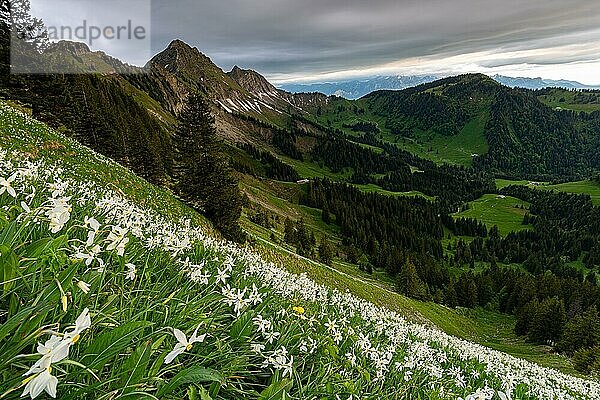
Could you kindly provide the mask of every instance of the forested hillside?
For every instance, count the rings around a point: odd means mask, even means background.
[[[469,75],[449,78],[397,92],[384,91],[372,93],[358,103],[384,123],[381,127],[396,137],[423,140],[423,131],[432,136],[444,136],[451,137],[458,134],[470,121],[483,118],[486,122],[476,134],[484,137],[488,145],[487,154],[473,154],[473,167],[481,170],[512,177],[527,177],[533,179],[569,179],[588,176],[594,170],[600,168],[597,159],[598,150],[597,117],[595,113],[586,114],[567,110],[553,110],[540,101],[535,92],[522,89],[511,89],[501,85],[484,75]]]

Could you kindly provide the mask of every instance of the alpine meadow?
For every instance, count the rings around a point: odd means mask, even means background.
[[[141,0],[0,0],[0,399],[373,400],[600,400],[600,64],[598,60],[600,6],[593,2],[434,0],[359,0],[228,2]]]

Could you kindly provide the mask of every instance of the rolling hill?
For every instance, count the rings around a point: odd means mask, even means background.
[[[598,123],[598,113],[580,115],[564,110],[553,110],[541,102],[534,92],[517,89],[511,89],[501,85],[484,75],[466,75],[444,79],[401,91],[378,91],[354,102],[343,100],[334,101],[318,118],[321,123],[329,124],[351,135],[360,132],[360,124],[371,124],[371,131],[387,141],[432,160],[467,165],[496,174],[517,177],[541,178],[558,177],[565,179],[590,176],[593,170],[598,169],[597,150],[599,141],[596,127]]]

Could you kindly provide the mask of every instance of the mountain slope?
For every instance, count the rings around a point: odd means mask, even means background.
[[[367,123],[374,127],[374,131],[387,141],[397,144],[424,157],[475,166],[480,170],[509,176],[536,179],[588,177],[594,169],[600,168],[595,157],[599,134],[593,127],[597,118],[596,114],[582,116],[566,111],[553,110],[541,102],[534,93],[519,89],[511,89],[501,85],[484,75],[466,75],[444,79],[399,91],[377,91],[355,102],[335,101],[319,119],[322,123],[332,123],[352,136],[361,131],[361,124]]]
[[[592,150],[592,143],[577,131],[575,115],[556,112],[539,102],[531,93],[503,91],[499,91],[491,108],[491,117],[486,127],[486,135],[491,151],[477,162],[480,167],[518,176],[539,177],[546,175],[562,176],[566,178],[589,175],[591,168],[600,168],[589,156]]]
[[[68,359],[53,358],[50,372],[57,377],[59,398],[72,399],[115,394],[177,398],[197,393],[216,399],[265,399],[277,392],[300,398],[335,395],[345,398],[409,398],[439,396],[441,391],[458,396],[493,394],[497,396],[540,398],[596,398],[600,393],[600,385],[531,364],[417,324],[406,322],[401,316],[350,295],[314,283],[304,275],[294,275],[246,249],[218,241],[196,223],[199,217],[180,205],[167,193],[153,188],[116,165],[4,105],[0,106],[0,164],[14,191],[0,193],[0,205],[5,206],[0,231],[5,278],[16,267],[23,272],[4,284],[0,297],[5,333],[0,340],[0,370],[3,375],[0,391],[11,398],[32,389],[21,376],[42,354],[34,354],[37,339],[51,347],[44,325],[67,334]],[[61,218],[51,222],[28,223],[46,213],[61,213]],[[92,251],[89,265],[85,247],[98,244],[100,252]],[[77,340],[68,325],[77,319]],[[52,210],[43,205],[49,199],[55,206]],[[28,196],[31,186],[36,188],[35,197]],[[42,259],[48,268],[37,268]],[[37,369],[30,379],[38,380]],[[64,158],[73,152],[77,158]]]
[[[238,83],[238,84],[249,92],[257,94],[260,93],[276,93],[277,89],[272,85],[261,75],[254,71],[250,70],[243,70],[237,66],[233,66],[235,67],[229,72],[227,74]]]

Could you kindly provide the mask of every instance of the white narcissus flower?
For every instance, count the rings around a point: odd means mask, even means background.
[[[167,355],[165,359],[165,363],[168,364],[172,362],[178,355],[182,354],[186,351],[191,350],[193,343],[201,343],[205,340],[206,334],[203,334],[199,336],[197,334],[200,324],[195,330],[192,335],[188,340],[184,333],[178,329],[175,328],[173,329],[174,335],[178,341],[175,345],[174,349]]]
[[[119,256],[124,256],[125,247],[129,241],[129,237],[126,237],[128,230],[119,226],[113,226],[113,227],[106,240],[111,243],[106,247],[106,251],[111,251],[116,249]]]
[[[271,331],[264,334],[265,341],[271,344],[278,339],[281,334],[279,333],[281,332]]]
[[[8,178],[0,177],[0,195],[6,192],[14,198],[16,198],[17,197],[15,189],[11,186],[12,182],[16,179],[17,174],[16,173],[14,174]]]
[[[82,290],[85,294],[89,293],[90,289],[90,285],[87,283],[83,281],[79,281],[78,280],[77,285],[81,291]]]
[[[66,332],[63,337],[53,335],[43,344],[39,343],[37,347],[37,352],[42,356],[23,376],[34,375],[32,378],[28,378],[22,397],[29,395],[33,399],[44,391],[54,398],[56,397],[56,390],[58,379],[51,375],[52,365],[68,357],[70,347],[78,341],[82,332],[91,326],[91,319],[89,315],[89,309],[86,307],[75,321],[75,326],[70,332]]]
[[[216,279],[217,282],[221,281],[224,285],[225,284],[227,283],[227,279],[231,277],[230,276],[228,273],[229,272],[228,269],[223,269],[222,271],[219,267]]]
[[[41,372],[41,371],[48,367],[43,367],[44,365],[58,362],[66,358],[69,352],[69,342],[58,336],[52,335],[44,344],[38,343],[37,352],[43,356],[37,361],[32,366],[24,375],[25,376]]]
[[[21,396],[22,397],[29,395],[31,399],[34,399],[44,391],[53,398],[56,398],[58,380],[55,376],[51,375],[52,367],[49,359],[45,359],[45,361],[40,365],[36,375],[28,379],[27,383]]]
[[[86,244],[89,248],[93,245],[95,238],[96,235],[101,225],[100,224],[95,218],[91,218],[86,216],[84,219],[84,222],[85,226],[90,228],[91,229],[88,233]]]
[[[85,260],[85,261],[86,266],[90,266],[96,259],[101,265],[102,268],[103,264],[103,260],[99,258],[98,257],[99,253],[102,251],[99,245],[95,245],[85,253],[81,251],[79,251],[73,256],[77,259],[81,260]]]
[[[264,349],[265,349],[265,345],[258,343],[254,343],[249,346],[254,353],[261,354]]]
[[[136,271],[137,273],[136,267],[135,265],[131,263],[128,263],[124,265],[128,268],[128,270],[126,274],[126,278],[133,281],[136,277]]]
[[[94,218],[85,216],[87,217],[84,217],[84,221],[85,225],[94,231],[98,231],[100,227],[100,223]]]
[[[69,221],[71,214],[72,209],[68,202],[71,200],[71,197],[64,197],[62,198],[55,198],[49,199],[52,205],[46,214],[50,221],[49,226],[52,233],[56,233],[62,230],[65,224]]]
[[[260,293],[258,290],[258,289],[254,283],[253,284],[252,291],[249,296],[248,301],[252,303],[253,305],[257,305],[261,303],[262,302],[262,298]]]
[[[65,333],[64,340],[68,340],[71,344],[75,344],[79,339],[82,332],[87,329],[91,327],[91,319],[89,315],[89,309],[86,307],[76,320],[75,322],[75,326],[71,332]]]
[[[257,329],[263,334],[265,334],[272,329],[272,323],[268,319],[264,319],[259,313],[257,316],[253,318],[253,322],[257,327]]]
[[[201,266],[197,266],[197,268],[194,268],[190,273],[190,278],[193,282],[205,285],[209,285],[209,280],[212,276],[209,274],[204,272],[200,267]]]

